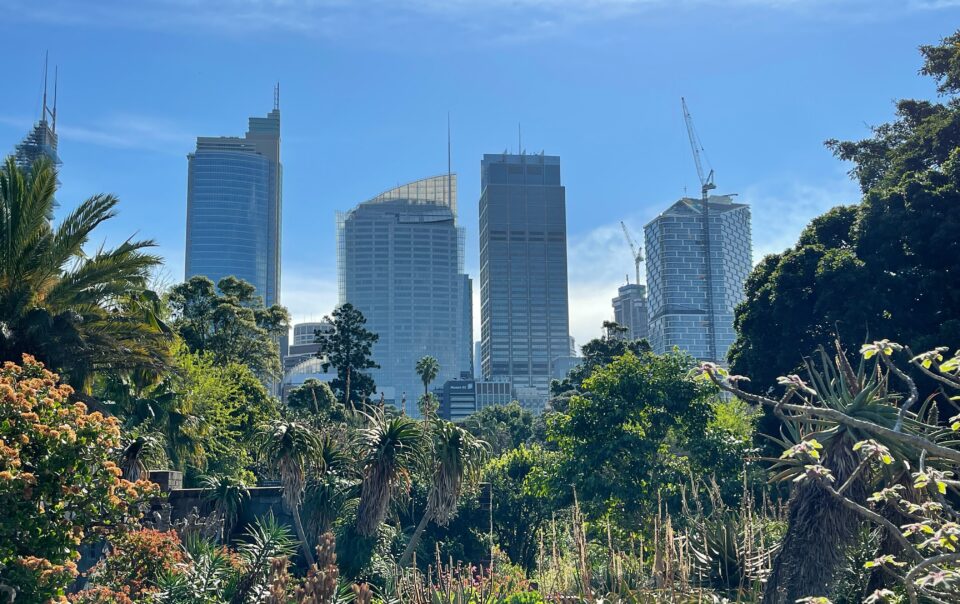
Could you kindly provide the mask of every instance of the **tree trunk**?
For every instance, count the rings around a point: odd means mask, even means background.
[[[300,516],[298,506],[292,508],[291,512],[298,538],[300,541],[304,556],[307,562],[308,568],[315,564],[315,560],[309,544],[307,540]]]
[[[432,511],[428,502],[422,517],[404,551],[399,563],[401,569],[406,567],[410,561],[422,535],[432,516]]]
[[[351,373],[351,369],[349,366],[346,368],[345,395],[344,406],[354,410],[354,408],[350,400]]]
[[[803,597],[816,596],[829,597],[835,586],[838,571],[845,562],[847,548],[856,538],[861,518],[840,504],[816,482],[808,478],[796,486],[789,502],[787,531],[780,550],[774,560],[771,572],[764,589],[762,604],[792,604]],[[856,453],[851,450],[853,443],[849,436],[844,436],[831,444],[829,452],[824,454],[824,465],[832,471],[837,484],[843,484],[858,464]],[[865,500],[865,483],[860,478],[845,495],[860,504]]]

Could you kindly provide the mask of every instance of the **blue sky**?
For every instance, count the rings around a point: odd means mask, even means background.
[[[334,214],[393,185],[446,171],[446,117],[449,110],[453,128],[453,167],[460,177],[460,220],[468,231],[467,270],[477,275],[477,206],[481,154],[517,149],[517,124],[521,123],[525,150],[560,155],[567,195],[572,333],[580,344],[599,333],[600,322],[611,315],[610,299],[633,266],[618,224],[623,219],[639,234],[644,223],[697,184],[680,109],[680,96],[686,96],[722,193],[735,193],[752,205],[755,257],[790,246],[808,220],[834,205],[858,200],[857,189],[822,144],[826,138],[863,138],[869,126],[890,120],[894,98],[934,96],[933,82],[919,76],[917,45],[936,42],[960,24],[960,0],[339,0],[0,0],[0,50],[7,59],[0,110],[0,147],[9,152],[39,115],[44,50],[60,70],[59,125],[63,186],[57,197],[66,209],[95,192],[113,192],[121,198],[120,213],[100,234],[111,244],[130,236],[157,239],[172,279],[182,279],[187,155],[197,135],[243,135],[247,117],[271,110],[273,83],[280,81],[284,167],[283,300],[297,320],[329,313],[336,300]]]

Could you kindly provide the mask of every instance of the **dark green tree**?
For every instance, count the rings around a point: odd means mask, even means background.
[[[589,341],[581,347],[582,360],[579,365],[573,368],[563,380],[554,381],[551,385],[551,394],[555,397],[561,396],[565,393],[578,390],[585,379],[591,375],[596,368],[607,365],[616,358],[628,352],[638,355],[651,349],[648,342],[644,339],[634,340],[624,337],[625,329],[614,322],[604,321],[603,326],[604,336]]]
[[[547,419],[548,439],[558,447],[560,455],[556,478],[556,490],[565,492],[575,485],[583,507],[595,518],[608,514],[630,526],[636,526],[656,510],[659,492],[666,498],[676,494],[681,483],[686,483],[690,470],[697,475],[710,475],[710,459],[700,459],[695,453],[713,416],[711,401],[717,390],[711,386],[695,382],[687,376],[695,364],[691,356],[678,353],[659,355],[647,351],[637,355],[629,352],[596,370],[582,385],[583,392],[573,396],[566,413],[555,413]]]
[[[534,419],[532,414],[520,406],[518,402],[514,401],[507,405],[495,405],[487,406],[463,420],[464,427],[477,438],[489,444],[492,456],[498,456],[508,451],[516,448],[529,441],[533,434]]]
[[[960,32],[933,46],[921,46],[924,63],[921,73],[934,77],[945,102],[899,100],[894,122],[875,127],[871,138],[854,142],[828,141],[828,145],[840,159],[853,162],[852,174],[859,182],[864,193],[859,205],[837,207],[812,221],[793,248],[763,259],[747,280],[745,301],[737,308],[735,321],[738,337],[729,354],[732,372],[751,376],[759,390],[773,389],[778,376],[799,372],[802,361],[795,352],[830,346],[835,334],[849,350],[878,333],[922,351],[944,342],[960,342],[960,288],[955,287],[960,268],[960,146]],[[774,423],[768,418],[765,429],[769,431]]]
[[[339,401],[328,383],[312,378],[308,378],[298,387],[291,390],[287,396],[287,404],[290,408],[304,412],[310,417],[325,423],[331,421],[339,423],[345,421],[346,417],[344,405]]]
[[[262,378],[275,378],[281,375],[278,340],[288,330],[289,314],[283,306],[275,305],[266,308],[252,285],[234,277],[224,277],[215,287],[211,280],[202,276],[195,276],[188,281],[173,288],[169,296],[169,302],[174,318],[174,323],[182,339],[192,352],[209,352],[217,363],[223,365],[233,362],[244,364]]]
[[[362,313],[351,304],[347,303],[338,307],[332,314],[332,318],[325,317],[333,326],[331,333],[318,333],[317,341],[320,345],[317,355],[322,359],[324,371],[334,366],[338,375],[331,383],[332,388],[341,395],[345,407],[353,407],[354,403],[362,401],[375,391],[375,384],[368,374],[363,374],[363,370],[380,367],[371,358],[373,345],[380,337],[364,327],[366,320]]]

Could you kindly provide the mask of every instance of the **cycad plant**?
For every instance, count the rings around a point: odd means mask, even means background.
[[[416,421],[402,415],[388,419],[382,410],[374,408],[371,414],[365,415],[368,425],[360,431],[361,445],[363,452],[363,474],[357,518],[357,532],[364,537],[374,537],[387,514],[390,502],[394,494],[409,487],[411,471],[423,462],[426,442],[420,426]]]
[[[431,520],[444,527],[456,513],[457,503],[465,483],[477,478],[487,455],[488,445],[457,425],[440,419],[434,419],[431,423],[433,463],[432,483],[423,515],[408,543],[400,561],[400,566],[405,567],[410,561],[424,530]]]
[[[93,376],[98,371],[126,372],[143,371],[156,375],[168,366],[168,328],[158,319],[158,297],[146,289],[151,270],[160,264],[160,257],[146,252],[154,242],[127,240],[113,249],[84,250],[93,230],[116,214],[117,197],[99,194],[84,201],[54,226],[56,174],[51,162],[41,159],[28,171],[20,170],[10,157],[0,169],[0,358],[10,360],[19,358],[25,352],[64,373],[72,386],[88,394]]]

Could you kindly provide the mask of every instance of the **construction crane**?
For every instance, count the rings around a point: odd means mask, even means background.
[[[642,247],[641,249],[631,235],[625,223],[621,221],[621,225],[626,239],[631,250],[635,265],[636,277],[636,284],[640,284],[640,280],[641,266],[644,259]]]
[[[701,186],[701,194],[705,259],[707,299],[707,321],[710,356],[710,361],[719,362],[716,338],[716,324],[715,317],[716,309],[714,297],[714,281],[712,267],[712,249],[710,217],[709,192],[715,188],[713,168],[705,177],[700,155],[703,148],[693,126],[693,121],[684,98],[681,96],[681,101],[685,124],[698,176]]]

